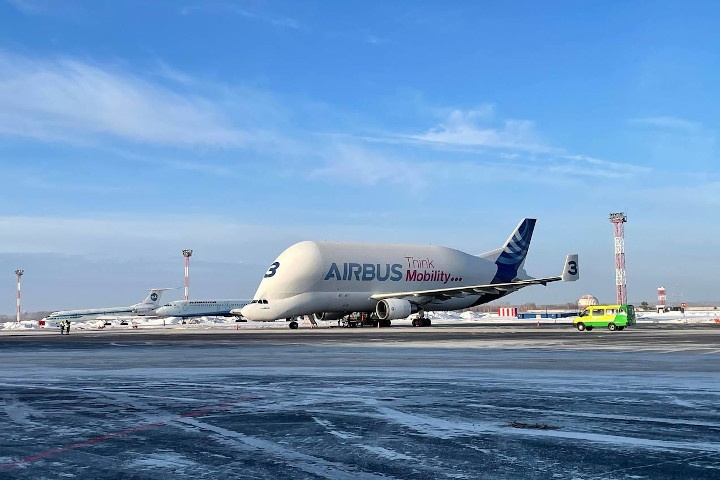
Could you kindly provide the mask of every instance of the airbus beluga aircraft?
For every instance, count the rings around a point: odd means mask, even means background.
[[[267,270],[251,302],[239,311],[244,318],[254,321],[272,321],[286,317],[293,329],[298,327],[297,316],[312,315],[317,320],[335,320],[358,314],[373,318],[381,326],[390,326],[391,320],[404,318],[417,313],[413,326],[430,326],[430,320],[424,316],[425,312],[463,309],[490,302],[528,286],[560,281],[576,281],[579,277],[578,254],[567,255],[562,273],[558,276],[539,278],[529,277],[523,268],[535,225],[536,219],[527,218],[522,220],[502,247],[476,256],[451,248],[429,245],[382,244],[304,241],[293,245],[280,254]]]

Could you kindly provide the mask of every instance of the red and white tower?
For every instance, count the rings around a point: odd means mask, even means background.
[[[617,304],[627,304],[626,278],[625,259],[624,236],[624,223],[627,222],[627,215],[623,212],[619,213],[611,213],[609,217],[610,222],[613,223],[614,233],[615,257],[616,291]]]
[[[192,256],[193,250],[189,249],[185,249],[181,252],[185,258],[185,268],[184,291],[184,300],[188,300],[189,296],[189,265],[190,257]]]
[[[16,322],[19,323],[21,315],[21,278],[25,271],[21,269],[18,269],[14,271],[17,276],[17,290],[16,313]]]
[[[657,304],[658,310],[661,306],[664,309],[666,306],[666,291],[665,287],[658,287],[658,300]]]

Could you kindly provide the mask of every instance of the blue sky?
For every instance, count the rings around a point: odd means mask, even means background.
[[[566,302],[590,292],[604,301],[614,301],[613,238],[608,213],[627,209],[626,242],[629,300],[654,302],[658,285],[666,286],[670,300],[720,300],[714,286],[718,267],[720,187],[718,140],[720,5],[716,2],[510,2],[152,1],[0,0],[0,270],[7,272],[0,294],[0,313],[15,311],[15,268],[23,268],[23,306],[30,311],[130,304],[141,299],[146,288],[183,285],[183,248],[192,248],[190,295],[196,298],[242,298],[251,296],[268,264],[288,245],[306,239],[440,244],[477,254],[499,246],[523,216],[539,218],[526,268],[534,276],[558,275],[566,252],[580,253],[583,279],[575,284],[532,287],[508,297],[509,302]],[[179,290],[167,293],[169,300],[182,297]]]

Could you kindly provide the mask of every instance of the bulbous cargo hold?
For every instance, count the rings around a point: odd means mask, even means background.
[[[241,310],[243,316],[251,320],[266,321],[310,315],[316,320],[332,320],[351,314],[371,315],[387,324],[389,320],[403,318],[416,312],[421,318],[425,311],[462,309],[494,300],[526,286],[561,280],[575,280],[578,276],[577,256],[568,256],[562,276],[534,279],[528,276],[523,268],[535,223],[535,219],[524,219],[502,247],[477,256],[451,248],[432,245],[384,244],[304,241],[294,244],[281,253],[269,266],[250,304]]]

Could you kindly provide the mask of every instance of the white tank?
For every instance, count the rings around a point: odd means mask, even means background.
[[[597,298],[595,296],[587,294],[580,297],[580,298],[577,302],[578,308],[583,309],[589,306],[596,305],[599,303]]]

